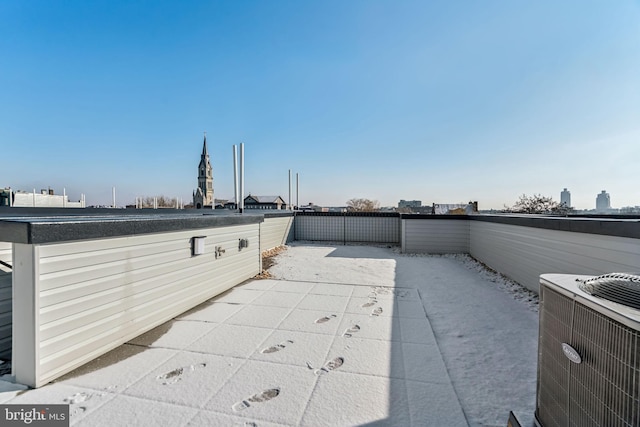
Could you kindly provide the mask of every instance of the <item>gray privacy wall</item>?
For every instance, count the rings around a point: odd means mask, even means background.
[[[424,218],[420,219],[402,219],[402,252],[409,253],[431,253],[435,254],[450,253],[468,253],[470,240],[469,229],[469,220],[465,217],[449,216],[449,220],[439,216],[433,216],[428,219]]]
[[[535,292],[539,292],[539,275],[546,273],[553,273],[599,275],[614,272],[640,272],[640,239],[608,235],[558,230],[472,220],[470,224],[470,254],[478,260]]]
[[[398,214],[370,213],[353,214],[331,213],[296,213],[294,231],[296,240],[345,242],[383,243],[400,244],[400,222]]]

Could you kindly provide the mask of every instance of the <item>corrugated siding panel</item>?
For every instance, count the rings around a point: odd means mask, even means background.
[[[538,293],[539,287],[539,275],[545,273],[579,274],[596,275],[612,272],[632,272],[640,269],[640,241],[637,239],[591,234],[542,229],[511,225],[472,221],[470,229],[470,255],[532,290]]]
[[[323,241],[344,241],[344,227],[345,229],[344,217],[340,216],[296,216],[295,221],[295,240]]]
[[[10,269],[0,264],[0,358],[7,359],[11,358],[12,316],[12,275]],[[0,242],[0,260],[7,263],[12,264],[12,244],[9,242]]]
[[[260,224],[260,250],[263,251],[271,249],[278,246],[286,244],[290,239],[290,230],[291,232],[294,216],[288,217],[265,218],[263,223]]]
[[[129,237],[47,245],[40,246],[40,378],[42,383],[46,383],[208,299],[259,273],[259,225],[248,225]],[[205,235],[205,254],[191,257],[190,238]],[[238,244],[240,238],[249,238],[250,246],[240,250]],[[215,246],[221,246],[226,252],[216,259]]]
[[[469,253],[469,220],[430,220],[426,219],[410,220],[404,219],[404,236],[403,251],[407,253]]]
[[[400,222],[399,218],[391,217],[365,217],[347,216],[345,225],[346,241],[351,242],[397,243],[400,241]]]

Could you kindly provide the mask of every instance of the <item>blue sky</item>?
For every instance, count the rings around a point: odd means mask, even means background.
[[[376,199],[384,206],[396,205],[399,199],[417,199],[427,203],[455,203],[477,200],[482,210],[514,204],[520,194],[540,193],[558,200],[561,189],[568,187],[576,208],[594,208],[597,193],[607,189],[614,207],[640,204],[640,2],[636,1],[288,1],[4,1],[0,3],[0,142],[0,186],[28,190],[51,187],[61,194],[63,186],[74,201],[84,192],[88,204],[109,204],[113,185],[117,188],[119,204],[132,203],[137,195],[182,197],[187,202],[196,186],[203,131],[207,132],[217,198],[233,197],[232,144],[246,143],[246,194],[288,196],[288,169],[300,174],[300,204],[342,205],[354,196]]]

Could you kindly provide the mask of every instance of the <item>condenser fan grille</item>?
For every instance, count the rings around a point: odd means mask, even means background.
[[[584,280],[576,279],[580,284],[578,285],[581,290],[591,295],[624,305],[636,309],[640,309],[640,273],[611,273]]]

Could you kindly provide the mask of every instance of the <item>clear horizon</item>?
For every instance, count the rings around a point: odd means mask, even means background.
[[[567,187],[576,209],[594,209],[596,197],[603,189],[611,195],[611,207],[640,206],[640,122],[640,4],[633,1],[605,2],[583,1],[519,3],[507,2],[290,2],[126,2],[120,1],[60,2],[7,0],[0,5],[0,48],[3,54],[0,147],[4,153],[0,176],[0,187],[28,191],[50,188],[77,201],[84,192],[88,205],[108,205],[115,185],[118,205],[133,204],[137,196],[179,197],[187,204],[197,184],[197,169],[205,130],[214,173],[215,198],[233,198],[232,144],[246,143],[246,194],[288,196],[288,169],[300,174],[300,204],[342,206],[351,198],[377,199],[382,206],[396,206],[399,200],[421,200],[424,204],[478,201],[481,210],[513,205],[521,194],[541,194],[560,201],[560,192]]]

